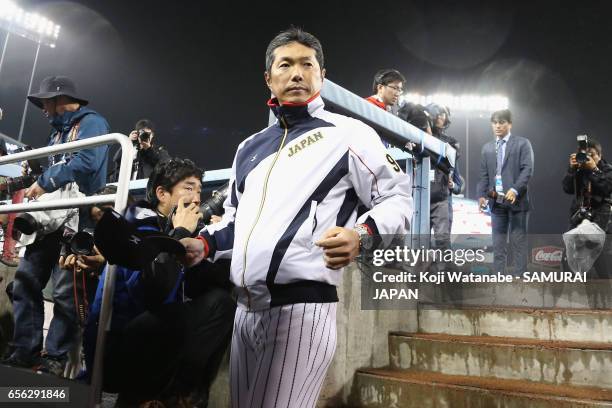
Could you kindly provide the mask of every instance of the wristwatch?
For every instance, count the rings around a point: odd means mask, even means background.
[[[359,237],[359,246],[361,250],[369,251],[373,249],[374,245],[374,239],[368,226],[364,224],[357,224],[353,229],[358,233]]]

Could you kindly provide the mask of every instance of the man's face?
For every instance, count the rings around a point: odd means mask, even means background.
[[[266,83],[273,94],[278,99],[280,103],[301,103],[305,102],[318,92],[320,91],[325,73],[320,67],[315,55],[315,50],[296,42],[291,43],[274,49],[274,60],[269,72],[264,72]]]
[[[502,119],[495,119],[491,121],[492,127],[494,133],[497,138],[504,138],[510,131],[512,127],[512,124],[506,120]]]
[[[436,128],[440,128],[441,129],[444,127],[447,117],[446,113],[444,111],[437,116],[436,121],[434,125]]]
[[[193,176],[191,176],[184,179],[178,183],[173,187],[168,199],[171,207],[173,207],[177,205],[180,198],[183,198],[185,204],[194,203],[199,206],[201,199],[200,197],[202,188],[200,180]]]
[[[394,105],[398,103],[400,97],[403,92],[403,83],[400,81],[389,82],[387,85],[378,85],[378,95],[387,106]]]
[[[53,97],[49,99],[41,99],[41,101],[43,105],[43,114],[47,117],[51,117],[55,115],[56,113],[56,101]]]

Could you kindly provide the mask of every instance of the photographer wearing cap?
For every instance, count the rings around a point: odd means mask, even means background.
[[[597,140],[583,136],[579,136],[579,140],[584,146],[580,147],[578,153],[572,153],[569,158],[569,168],[562,181],[563,189],[567,194],[575,194],[570,210],[570,228],[576,228],[583,220],[587,219],[598,225],[607,234],[612,234],[612,166],[603,159],[602,146]],[[607,237],[603,252],[595,264],[595,268],[600,278],[610,277],[609,267],[605,263],[612,255],[612,242]]]
[[[148,119],[141,119],[135,125],[134,130],[130,132],[129,137],[136,149],[136,155],[134,159],[131,179],[144,179],[148,178],[155,167],[158,163],[169,160],[170,156],[165,147],[154,143],[155,135],[155,127],[152,121]],[[113,158],[114,166],[114,171],[111,179],[116,180],[119,173],[121,154],[120,150],[115,153]]]
[[[68,353],[74,347],[78,332],[72,281],[72,277],[58,266],[57,261],[59,257],[64,225],[76,224],[76,217],[66,214],[77,213],[76,209],[62,212],[66,217],[55,216],[53,211],[42,211],[32,214],[31,219],[38,214],[43,223],[33,223],[35,239],[28,243],[15,275],[13,308],[14,312],[15,329],[12,342],[12,353],[4,359],[5,364],[22,367],[38,367],[42,364],[41,370],[61,375]],[[52,128],[48,145],[61,144],[110,133],[110,128],[106,120],[99,114],[86,106],[89,102],[80,96],[73,81],[66,76],[51,76],[42,80],[39,92],[28,96],[28,100],[42,110]],[[47,199],[54,195],[90,195],[106,185],[108,145],[81,150],[77,152],[57,155],[50,158],[50,165],[26,191],[25,196],[31,199]],[[46,356],[41,360],[44,314],[42,291],[51,277],[53,281],[54,312],[45,341]],[[77,223],[82,224],[87,221],[81,217]]]
[[[160,399],[168,406],[206,406],[208,389],[216,373],[231,334],[235,305],[227,290],[213,283],[203,284],[199,276],[221,273],[203,264],[198,268],[184,271],[177,255],[165,249],[150,256],[155,259],[139,267],[117,266],[111,328],[106,340],[104,367],[104,390],[119,393],[119,401],[126,404],[136,404]],[[127,209],[125,218],[140,234],[153,233],[176,239],[197,236],[201,225],[200,199],[202,171],[191,160],[174,158],[159,164],[150,175],[147,190],[147,200],[138,202]],[[123,247],[119,230],[116,226],[104,226],[106,213],[95,230],[96,244],[105,257],[118,265],[129,265],[116,257],[126,258],[137,253],[137,248]],[[95,342],[103,293],[104,276],[101,276],[84,337],[85,353],[88,371],[92,369],[96,346]],[[229,267],[224,268],[225,280],[229,283]],[[182,248],[178,241],[168,240]]]

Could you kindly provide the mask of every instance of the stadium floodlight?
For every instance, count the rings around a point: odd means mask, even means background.
[[[10,33],[23,37],[44,45],[54,48],[60,32],[61,27],[49,19],[37,13],[28,12],[23,9],[10,0],[0,0],[0,27],[6,30]]]
[[[400,99],[405,102],[412,102],[425,106],[431,103],[435,103],[449,107],[454,112],[460,111],[465,112],[490,112],[503,109],[507,109],[509,105],[509,101],[507,97],[499,95],[492,95],[488,96],[471,94],[459,95],[455,95],[444,93],[429,95],[423,95],[416,93],[406,93]]]
[[[7,45],[10,34],[17,35],[37,43],[36,52],[28,89],[30,95],[34,78],[41,45],[45,45],[54,48],[59,37],[61,27],[49,19],[37,13],[26,11],[10,0],[0,0],[0,27],[7,31],[0,59],[0,72],[1,72],[6,53]],[[21,141],[28,109],[28,102],[26,99],[20,127],[18,140]]]

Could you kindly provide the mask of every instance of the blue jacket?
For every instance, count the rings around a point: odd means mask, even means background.
[[[147,310],[152,309],[162,304],[174,303],[183,301],[182,290],[183,270],[174,260],[160,257],[145,271],[135,270],[120,266],[115,267],[115,286],[113,298],[113,309],[110,329],[111,333],[121,333],[124,327],[133,319]],[[100,277],[94,300],[90,307],[90,311],[84,334],[84,348],[87,367],[92,367],[95,353],[97,331],[100,316],[104,282],[107,271],[106,268]],[[140,202],[126,210],[125,218],[136,225],[138,231],[163,230],[166,219],[160,216],[151,208]],[[168,234],[178,239],[190,236],[190,232],[182,228],[172,229]]]
[[[103,188],[106,184],[108,154],[109,146],[101,146],[95,148],[85,149],[67,156],[67,162],[49,167],[38,179],[38,184],[47,192],[54,191],[68,183],[75,181],[79,187],[80,191],[87,195],[93,194]],[[60,116],[55,117],[50,121],[53,128],[48,145],[53,145],[57,143],[67,143],[71,133],[71,129],[78,123],[78,128],[75,141],[110,133],[109,123],[98,113],[86,107],[82,107],[74,112],[67,112]]]

